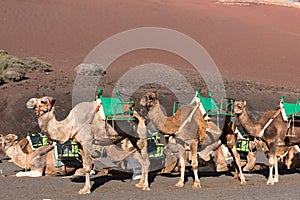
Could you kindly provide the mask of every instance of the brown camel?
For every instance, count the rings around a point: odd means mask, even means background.
[[[36,113],[38,116],[38,122],[41,130],[45,132],[51,140],[57,141],[63,143],[70,139],[80,144],[80,151],[83,161],[83,167],[85,171],[85,186],[78,192],[81,194],[86,194],[91,192],[90,173],[92,166],[92,157],[99,156],[99,152],[98,148],[105,146],[104,148],[111,159],[115,161],[116,157],[119,160],[128,157],[128,152],[118,150],[113,143],[121,140],[125,137],[119,135],[106,121],[102,120],[101,114],[97,111],[101,108],[101,103],[99,100],[91,102],[83,102],[76,105],[70,112],[66,119],[59,121],[56,120],[54,112],[54,107],[55,99],[47,96],[40,98],[31,98],[26,104],[27,108],[31,109],[35,109]],[[144,189],[145,190],[149,190],[149,186],[147,176],[149,166],[149,162],[144,162],[144,160],[148,160],[147,151],[144,150],[140,151],[136,151],[131,152],[131,156],[135,157],[142,164],[142,177],[140,181],[136,186]],[[144,139],[146,137],[146,133],[139,133],[135,147],[147,148],[147,144]],[[137,128],[138,131],[143,131],[143,128]],[[144,122],[139,122],[140,124]]]
[[[241,125],[244,129],[247,134],[253,137],[257,138],[261,138],[266,144],[269,150],[269,175],[267,183],[269,185],[273,185],[274,182],[278,182],[278,164],[276,156],[276,149],[278,144],[283,145],[291,146],[300,143],[300,127],[294,127],[295,135],[294,137],[285,137],[292,130],[288,128],[288,123],[284,121],[282,116],[280,112],[282,108],[275,110],[268,111],[262,115],[262,117],[256,122],[252,121],[249,115],[248,110],[246,106],[246,101],[236,101],[234,105],[234,112],[238,119]],[[275,166],[275,173],[273,178],[273,169]]]
[[[191,105],[181,106],[177,111],[174,116],[168,117],[165,116],[162,111],[158,99],[157,93],[153,92],[148,92],[140,99],[140,105],[142,109],[146,111],[146,116],[162,134],[173,136],[166,147],[172,150],[179,158],[179,163],[181,167],[181,175],[178,182],[176,184],[177,187],[183,187],[184,185],[185,168],[187,159],[186,154],[186,150],[190,150],[189,158],[192,162],[192,167],[194,174],[195,179],[194,180],[193,188],[201,187],[200,181],[198,175],[198,160],[197,155],[198,145],[201,145],[206,135],[206,124],[204,119],[197,105]]]
[[[226,107],[221,106],[221,110],[217,105],[213,98],[211,92],[208,93],[208,97],[204,97],[200,95],[200,89],[196,94],[191,103],[196,102],[201,104],[199,109],[203,112],[202,114],[206,115],[205,119],[207,124],[207,129],[208,135],[211,131],[212,135],[207,138],[213,138],[213,141],[207,141],[212,144],[215,140],[219,145],[216,162],[217,166],[217,171],[223,171],[228,170],[226,161],[224,155],[222,155],[221,144],[229,149],[229,153],[233,156],[235,170],[234,179],[238,179],[240,174],[240,181],[242,185],[246,185],[247,183],[244,176],[241,165],[240,156],[237,150],[236,144],[235,131],[235,125],[232,119],[233,109],[234,103],[233,105],[234,100],[230,98],[225,99],[224,104],[225,102]],[[219,128],[214,122],[215,120],[219,124],[223,124],[219,122],[224,122],[222,127]],[[208,151],[205,149],[199,153],[201,157]],[[215,146],[213,144],[209,146]]]
[[[19,167],[31,171],[19,172],[15,175],[18,177],[28,176],[31,177],[39,177],[45,175],[50,176],[65,175],[69,175],[74,174],[78,175],[82,174],[82,169],[80,165],[72,167],[64,165],[58,168],[55,165],[54,156],[52,150],[52,146],[49,145],[40,147],[34,150],[28,145],[28,141],[26,138],[20,141],[17,140],[17,136],[13,134],[9,134],[5,135],[0,135],[0,141],[1,145],[0,149],[9,157],[10,157],[13,163]],[[29,153],[24,153],[24,149]]]
[[[230,116],[226,116],[225,119],[224,126],[222,131],[222,135],[220,137],[222,144],[226,146],[233,157],[235,166],[235,173],[234,178],[237,179],[238,179],[240,173],[240,181],[242,185],[246,185],[247,183],[244,175],[242,169],[241,163],[240,156],[237,150],[235,134],[234,132],[235,126],[233,122],[232,121]]]
[[[261,140],[254,139],[254,141],[250,141],[249,146],[249,150],[247,158],[247,163],[245,167],[244,168],[245,171],[249,171],[253,169],[254,169],[256,160],[255,153],[253,152],[259,151],[264,152],[268,158],[269,150],[266,144],[266,143]],[[293,159],[295,154],[300,153],[300,150],[297,144],[293,146],[277,146],[276,149],[276,156],[280,162],[284,163],[286,165],[287,169],[290,169],[291,168],[292,160]]]

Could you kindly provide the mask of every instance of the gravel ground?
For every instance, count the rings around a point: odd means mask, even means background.
[[[239,181],[233,179],[231,173],[222,174],[211,172],[206,172],[200,171],[200,177],[202,188],[194,190],[191,186],[193,180],[191,174],[188,174],[186,183],[184,188],[176,188],[174,185],[178,179],[178,175],[174,174],[166,176],[157,175],[153,172],[150,177],[151,191],[144,191],[137,188],[133,185],[138,181],[131,181],[130,174],[124,174],[101,176],[92,176],[92,193],[87,195],[79,195],[78,192],[83,186],[84,182],[84,177],[49,177],[31,178],[27,177],[19,178],[13,176],[19,169],[9,162],[2,162],[0,166],[5,176],[0,178],[0,191],[2,200],[9,199],[64,199],[167,199],[193,199],[197,198],[206,199],[299,199],[300,192],[299,188],[300,180],[300,170],[286,171],[281,171],[280,182],[272,186],[266,186],[266,180],[267,170],[259,171],[246,174],[248,185],[244,186],[240,185]]]

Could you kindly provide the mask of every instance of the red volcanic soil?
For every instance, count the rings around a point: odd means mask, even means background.
[[[78,65],[95,46],[105,39],[120,32],[134,28],[151,26],[173,29],[188,35],[204,46],[216,63],[223,75],[245,80],[244,79],[266,83],[295,86],[299,83],[300,69],[298,65],[300,60],[298,55],[300,51],[300,29],[298,25],[300,20],[300,9],[262,5],[240,6],[229,6],[210,0],[190,0],[186,1],[176,0],[130,0],[126,1],[118,0],[103,0],[99,1],[95,0],[82,1],[78,0],[63,0],[41,1],[32,0],[24,2],[17,0],[3,0],[0,4],[0,36],[0,48],[7,50],[12,54],[24,57],[34,55],[45,59],[54,65],[56,70],[62,68],[68,72]]]
[[[0,5],[0,49],[7,50],[10,54],[22,57],[35,56],[45,60],[53,65],[53,71],[48,74],[33,73],[28,75],[28,79],[17,83],[5,84],[0,87],[1,95],[0,115],[4,118],[0,119],[0,133],[12,132],[25,135],[24,131],[33,129],[36,125],[36,118],[31,111],[26,110],[25,103],[32,96],[51,95],[57,97],[58,114],[61,118],[65,117],[71,108],[71,101],[72,89],[75,77],[74,68],[81,63],[93,48],[106,39],[120,32],[139,27],[162,27],[178,31],[192,38],[204,47],[216,63],[223,77],[236,81],[247,81],[246,87],[242,87],[240,82],[227,88],[229,94],[235,95],[236,98],[250,98],[248,94],[265,99],[264,89],[271,94],[276,93],[274,102],[278,102],[279,92],[277,88],[289,87],[288,92],[292,90],[299,96],[300,59],[299,55],[300,49],[300,9],[266,5],[234,6],[225,5],[213,0],[113,0],[84,0],[53,0],[49,1],[29,0],[25,1],[15,0],[1,0]],[[107,77],[113,82],[130,68],[142,64],[152,62],[160,63],[174,67],[179,70],[192,69],[191,65],[174,55],[166,52],[141,50],[123,56],[114,62],[108,69]],[[254,83],[261,83],[270,87],[254,86],[255,90],[247,87]],[[268,104],[268,100],[262,100],[263,105]]]

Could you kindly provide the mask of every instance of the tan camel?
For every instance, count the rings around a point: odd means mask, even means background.
[[[278,145],[286,144],[284,142],[289,131],[292,131],[288,127],[288,125],[283,119],[282,115],[280,114],[281,108],[274,110],[268,111],[262,115],[262,117],[256,122],[252,121],[249,115],[248,110],[246,106],[246,101],[236,101],[234,105],[234,112],[238,119],[241,125],[244,129],[247,134],[251,136],[256,138],[260,138],[266,143],[269,150],[269,175],[267,183],[269,185],[273,185],[274,182],[278,182],[279,175],[278,174],[278,164],[276,156],[276,149]],[[300,143],[300,127],[295,127],[295,136],[288,138],[286,145],[290,146]],[[273,178],[273,169],[275,166],[275,173]],[[269,123],[271,118],[273,120]]]
[[[70,139],[80,144],[80,151],[83,161],[83,167],[85,171],[85,186],[78,192],[81,194],[86,194],[91,192],[90,173],[92,166],[92,154],[98,156],[99,151],[91,148],[98,147],[105,145],[106,151],[107,153],[111,152],[112,161],[117,157],[119,160],[128,156],[128,152],[118,150],[113,143],[119,141],[125,137],[119,135],[109,124],[102,120],[101,115],[98,111],[101,107],[101,103],[97,101],[89,102],[83,102],[78,104],[71,110],[66,119],[59,121],[56,120],[54,112],[54,106],[55,100],[54,98],[45,96],[41,98],[31,98],[26,104],[27,108],[35,110],[38,117],[38,122],[41,130],[45,132],[51,140],[57,141],[63,143]],[[139,151],[132,152],[132,155],[141,162],[142,168],[142,177],[140,181],[136,186],[141,187],[145,190],[149,190],[148,180],[146,180],[149,166],[149,162],[143,162],[148,156],[144,154],[148,151],[142,150],[140,155]],[[147,143],[143,144],[146,133],[138,133],[139,143],[144,145],[139,145],[140,146],[147,149]],[[134,144],[136,148],[138,148],[138,144]],[[95,143],[99,143],[101,145],[95,145]],[[108,144],[104,144],[108,142]]]
[[[31,148],[26,138],[20,141],[17,140],[17,136],[13,134],[8,134],[6,135],[0,135],[0,141],[1,145],[0,149],[9,157],[10,157],[13,163],[19,167],[31,171],[19,172],[15,175],[18,177],[28,176],[31,177],[39,177],[45,175],[50,176],[65,175],[69,175],[74,174],[78,175],[82,174],[82,168],[80,168],[80,165],[72,167],[64,165],[58,168],[56,167],[52,150],[52,146],[49,145],[40,147],[35,150]],[[24,153],[24,150],[21,148],[25,148],[25,152],[26,151],[30,153]]]
[[[146,116],[162,134],[170,135],[172,139],[166,147],[172,150],[179,158],[179,163],[181,167],[181,174],[179,180],[176,184],[177,187],[183,187],[184,185],[185,168],[187,159],[186,154],[186,149],[190,150],[189,158],[192,162],[192,167],[194,174],[194,181],[193,188],[201,187],[200,181],[198,175],[198,160],[197,155],[198,145],[201,145],[206,135],[206,124],[204,119],[197,105],[196,106],[192,105],[183,106],[176,112],[174,116],[168,117],[164,115],[161,109],[160,104],[158,100],[157,93],[153,92],[148,92],[140,99],[140,105],[146,112]]]

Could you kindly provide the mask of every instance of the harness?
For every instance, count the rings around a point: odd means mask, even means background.
[[[190,142],[187,142],[183,139],[179,137],[176,137],[177,133],[179,133],[187,124],[191,122],[193,116],[199,107],[200,105],[200,103],[197,103],[191,112],[181,125],[178,130],[174,133],[175,137],[174,138],[176,142],[177,143],[184,147],[186,151],[190,151]]]
[[[264,126],[263,128],[259,133],[259,137],[263,137],[265,131],[270,125],[278,115],[279,115],[283,108],[283,106],[280,106],[275,113]]]

